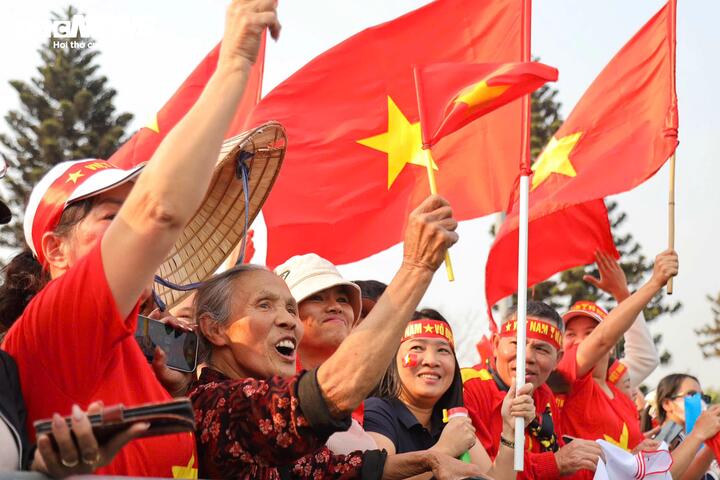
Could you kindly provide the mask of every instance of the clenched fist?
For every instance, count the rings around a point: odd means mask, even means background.
[[[432,195],[423,201],[411,214],[405,231],[403,261],[403,266],[407,268],[417,268],[424,269],[432,273],[444,262],[444,256],[448,248],[458,241],[458,235],[455,231],[457,227],[457,222],[452,216],[452,210],[446,199],[436,195]]]

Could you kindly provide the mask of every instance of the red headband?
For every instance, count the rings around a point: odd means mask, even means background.
[[[422,319],[414,320],[408,323],[401,341],[401,343],[414,338],[440,338],[448,341],[448,342],[454,351],[454,338],[450,325],[442,321],[424,318]]]
[[[608,370],[607,373],[607,381],[611,382],[612,384],[616,385],[622,376],[627,372],[628,368],[625,364],[618,360],[615,360]]]
[[[527,321],[526,337],[529,339],[535,339],[545,341],[552,345],[555,349],[560,350],[562,342],[562,335],[559,329],[554,325],[542,319],[528,316]],[[501,328],[500,333],[500,337],[515,337],[517,330],[517,320],[513,319],[506,322]]]

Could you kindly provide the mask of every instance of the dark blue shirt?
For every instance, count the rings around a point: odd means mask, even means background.
[[[417,419],[399,399],[387,399],[374,397],[367,399],[364,403],[364,414],[363,427],[365,431],[378,433],[386,437],[393,442],[397,453],[403,453],[424,450],[433,446],[439,439],[444,426],[441,412],[433,412],[430,431],[423,427]]]

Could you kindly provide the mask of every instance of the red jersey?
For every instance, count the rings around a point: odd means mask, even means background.
[[[561,429],[566,435],[591,440],[602,439],[630,451],[644,439],[639,424],[639,415],[633,402],[609,382],[608,386],[612,392],[613,398],[609,397],[592,377],[592,370],[581,377],[577,377],[577,344],[565,352],[556,370],[570,383],[570,389],[566,395],[562,406]]]
[[[490,457],[494,459],[498,453],[502,428],[502,420],[501,409],[506,393],[499,388],[490,372],[478,364],[476,367],[462,369],[462,374],[464,386],[464,402],[476,431],[476,435]],[[560,475],[553,451],[543,451],[541,444],[534,438],[526,432],[525,439],[526,450],[525,455],[525,470],[517,475],[517,479],[558,479]],[[545,384],[532,393],[539,419],[548,407],[555,425],[558,423],[558,414],[555,400],[552,392]],[[561,435],[555,427],[555,434],[559,445],[562,445]]]
[[[120,316],[105,275],[99,242],[91,252],[63,275],[47,284],[32,300],[7,334],[3,346],[14,358],[18,364],[23,393],[27,408],[28,430],[34,438],[33,421],[51,417],[54,413],[69,414],[74,403],[86,408],[91,401],[102,400],[106,406],[121,403],[128,406],[150,402],[170,400],[170,396],[157,380],[151,367],[134,339],[138,307],[125,319]],[[109,466],[96,470],[98,474],[187,478],[198,478],[194,434],[186,433],[131,441],[121,450]]]

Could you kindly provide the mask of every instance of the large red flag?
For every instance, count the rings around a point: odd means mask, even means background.
[[[162,140],[168,133],[196,102],[216,68],[220,47],[219,43],[200,63],[187,78],[175,93],[156,114],[148,124],[137,132],[115,152],[109,161],[117,166],[128,168],[150,159]],[[257,60],[251,71],[245,92],[228,131],[225,137],[228,138],[236,135],[248,128],[250,112],[260,99],[264,65],[265,36],[263,36]]]
[[[296,254],[314,252],[338,264],[359,260],[400,242],[406,215],[429,193],[420,132],[412,65],[442,62],[511,62],[521,60],[522,0],[439,0],[390,22],[363,31],[320,55],[269,93],[257,106],[252,121],[258,123],[271,119],[280,121],[288,131],[288,148],[281,173],[262,211],[268,228],[268,265],[275,265]],[[500,210],[507,205],[521,151],[521,103],[517,102],[496,111],[445,138],[433,151],[436,160],[438,190],[452,202],[456,219],[469,219]]]
[[[550,81],[556,81],[558,77],[558,69],[536,62],[517,62],[501,64],[475,64],[441,63],[415,67],[414,73],[421,127],[423,144],[431,146],[445,136],[500,107],[526,94],[530,93]]]
[[[564,269],[593,262],[595,251],[599,249],[617,256],[611,234],[603,197],[629,189],[645,181],[659,169],[674,151],[677,145],[677,102],[675,90],[675,1],[671,0],[621,49],[590,86],[569,117],[534,164],[530,200],[529,253],[528,284],[532,285]],[[515,202],[491,249],[486,266],[486,297],[489,306],[517,290],[517,270],[518,216]]]

